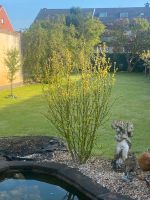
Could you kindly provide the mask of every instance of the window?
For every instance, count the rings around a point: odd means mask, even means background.
[[[0,23],[3,24],[4,24],[4,19],[0,19]]]
[[[102,18],[107,17],[107,12],[103,12],[99,13],[99,18]]]
[[[124,13],[120,13],[120,18],[128,18],[128,13],[126,12],[122,12]]]
[[[140,17],[143,17],[144,15],[144,13],[140,13]]]

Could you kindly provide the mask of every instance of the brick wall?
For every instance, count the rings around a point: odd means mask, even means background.
[[[20,52],[20,46],[21,48],[20,41],[20,33],[13,32],[13,33],[0,30],[0,87],[9,85],[9,82],[7,78],[7,68],[4,61],[6,57],[7,51],[11,49],[12,48],[17,48]],[[23,79],[22,72],[20,69],[20,71],[16,73],[16,79],[14,80],[14,84],[18,84],[23,82]]]

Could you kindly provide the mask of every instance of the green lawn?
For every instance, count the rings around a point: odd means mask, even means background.
[[[94,154],[101,154],[105,156],[112,156],[114,151],[115,145],[114,137],[115,133],[111,128],[111,122],[116,119],[129,120],[133,122],[135,127],[134,136],[132,140],[133,142],[133,150],[137,153],[147,150],[150,146],[150,81],[141,74],[137,74],[119,73],[117,76],[117,81],[113,91],[114,96],[117,100],[112,110],[112,114],[109,120],[98,132],[97,146],[94,150]],[[18,99],[12,99],[4,98],[9,94],[9,90],[0,91],[0,136],[12,136],[19,135],[17,136],[30,135],[57,135],[57,131],[51,125],[44,117],[43,115],[46,111],[46,104],[42,95],[42,90],[40,85],[28,85],[20,87],[13,90]]]

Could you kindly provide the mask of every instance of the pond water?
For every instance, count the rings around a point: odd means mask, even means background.
[[[38,176],[38,177],[34,175],[31,176],[30,177],[28,173],[28,177],[21,173],[14,173],[16,174],[10,176],[13,178],[8,177],[0,181],[0,200],[82,200],[86,199],[77,194],[76,193],[73,189],[68,186],[63,184],[62,182],[50,177],[45,177],[45,183],[42,175],[42,177]],[[64,188],[61,186],[64,185]]]

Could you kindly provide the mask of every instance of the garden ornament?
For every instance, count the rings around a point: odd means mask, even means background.
[[[141,154],[138,158],[138,163],[140,167],[141,170],[146,171],[150,171],[150,152],[145,152]]]
[[[125,167],[125,162],[128,157],[129,151],[131,148],[131,141],[130,139],[133,135],[133,124],[131,122],[119,121],[114,121],[112,124],[112,128],[116,131],[115,140],[117,141],[116,150],[115,154],[114,159],[112,162],[113,168],[116,170],[123,170]]]

